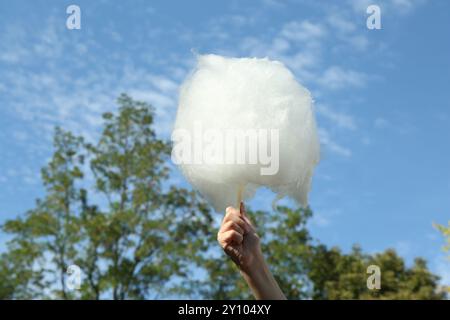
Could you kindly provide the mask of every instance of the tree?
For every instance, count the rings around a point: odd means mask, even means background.
[[[255,211],[247,210],[255,224],[262,241],[262,250],[274,275],[282,290],[288,299],[444,299],[445,295],[440,289],[438,283],[439,278],[429,271],[424,260],[419,258],[415,260],[413,266],[407,267],[403,259],[394,250],[390,249],[383,252],[371,255],[363,253],[360,247],[355,245],[350,253],[345,254],[337,247],[329,248],[311,237],[306,227],[308,219],[312,216],[312,212],[309,208],[305,209],[293,209],[286,207],[278,207],[277,212]],[[208,275],[204,281],[200,281],[191,287],[199,288],[199,295],[209,299],[251,299],[252,295],[239,273],[237,268],[225,254],[221,253],[211,258],[211,253],[204,257],[203,265]],[[370,275],[366,271],[369,265],[377,265],[381,271],[381,290],[370,290],[367,286],[367,279]]]
[[[68,299],[77,297],[94,299],[105,298],[121,299],[157,297],[169,292],[163,288],[177,289],[169,284],[177,277],[188,277],[199,251],[206,249],[205,234],[209,235],[211,218],[208,206],[194,192],[169,184],[170,177],[168,163],[170,148],[169,142],[157,138],[152,126],[154,120],[152,107],[142,102],[138,102],[125,95],[121,95],[118,100],[119,108],[117,115],[110,113],[104,114],[105,126],[97,144],[85,143],[83,139],[61,129],[56,129],[54,141],[56,151],[49,163],[42,171],[42,177],[46,192],[45,197],[36,203],[36,207],[21,217],[7,221],[2,227],[4,231],[12,235],[8,252],[3,255],[0,264],[1,277],[8,280],[0,284],[0,298],[12,298],[27,297]],[[85,280],[78,292],[69,292],[66,285],[66,270],[70,264],[76,264],[81,268]],[[94,186],[87,189],[91,180]]]
[[[10,243],[7,252],[0,255],[0,299],[34,299],[39,297],[41,293],[45,288],[46,282],[43,276],[43,269],[35,270],[33,267],[33,263],[37,258],[39,256],[40,252],[36,246],[28,242],[24,242],[20,244],[14,243]]]
[[[448,226],[438,224],[434,224],[435,227],[441,232],[445,239],[446,243],[443,248],[443,250],[449,254],[448,257],[449,261],[450,259],[450,220],[448,223]],[[450,286],[447,286],[443,288],[450,294]]]
[[[82,139],[64,132],[60,128],[56,129],[54,142],[55,152],[47,167],[42,170],[42,179],[47,195],[44,199],[36,201],[36,208],[26,213],[25,217],[7,221],[3,227],[3,231],[16,235],[9,243],[10,249],[9,254],[2,257],[3,265],[11,258],[17,268],[9,272],[24,284],[15,288],[14,295],[23,296],[29,295],[31,291],[24,291],[29,289],[27,282],[35,282],[36,288],[48,288],[46,275],[52,272],[53,282],[58,284],[52,294],[65,299],[69,297],[65,284],[65,271],[68,265],[68,261],[73,261],[76,254],[75,246],[79,239],[78,217],[73,214],[74,207],[80,196],[80,190],[75,187],[75,181],[83,176],[80,169],[85,157],[77,152],[82,143]],[[21,275],[27,275],[24,279]]]
[[[450,221],[449,219],[448,226],[446,226],[438,224],[434,224],[434,225],[442,234],[445,238],[446,239],[446,243],[444,247],[443,248],[445,252],[450,252]],[[450,259],[450,256],[449,257]]]
[[[310,257],[311,265],[309,273],[309,277],[313,283],[313,299],[438,299],[445,299],[445,294],[439,288],[438,282],[439,277],[433,274],[427,269],[426,262],[420,258],[415,259],[413,266],[407,267],[403,259],[397,255],[395,251],[391,249],[372,255],[364,254],[358,246],[354,246],[350,254],[343,254],[340,249],[336,247],[329,249],[322,244],[314,248],[314,254]],[[373,265],[378,266],[381,273],[381,289],[368,289],[366,282],[368,276],[367,267]]]
[[[214,223],[209,207],[195,192],[177,186],[172,183],[169,167],[170,143],[157,137],[153,129],[153,108],[146,103],[135,101],[124,94],[118,98],[118,112],[103,114],[104,126],[97,141],[88,143],[83,138],[58,128],[55,132],[53,155],[41,173],[46,196],[37,200],[35,207],[19,217],[6,221],[1,229],[12,237],[5,252],[0,255],[0,299],[33,299],[38,298],[81,299],[135,299],[168,297],[182,297],[216,299],[252,298],[251,292],[230,259],[220,250],[216,240],[218,225]],[[438,278],[429,271],[423,259],[417,259],[411,267],[406,266],[403,259],[392,250],[372,255],[363,253],[356,245],[350,253],[342,253],[339,248],[329,248],[311,237],[306,225],[312,214],[312,210],[279,206],[275,212],[247,210],[261,237],[262,250],[275,277],[288,299],[440,299],[445,296],[438,289]],[[80,266],[83,275],[80,290],[70,290],[67,286],[67,267],[73,264]],[[381,289],[377,291],[367,289],[368,265],[378,265],[381,270]],[[443,227],[444,232],[448,237],[448,229]]]

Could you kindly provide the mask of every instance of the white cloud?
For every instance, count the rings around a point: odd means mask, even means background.
[[[319,136],[321,144],[334,153],[344,157],[350,157],[352,154],[351,150],[343,146],[342,146],[333,140],[327,130],[323,128],[319,128]]]
[[[150,75],[149,78],[153,86],[162,92],[171,94],[177,91],[178,89],[179,84],[165,76],[159,75]]]
[[[341,210],[337,208],[316,208],[313,216],[311,222],[312,224],[322,228],[327,227],[331,225],[333,221],[333,218],[338,216],[341,215]],[[332,195],[337,195],[336,190],[327,190],[327,192],[325,193]]]
[[[350,6],[355,12],[362,13],[360,12],[366,13],[367,6],[374,4],[380,6],[382,15],[387,14],[392,15],[403,14],[407,14],[414,10],[417,7],[425,3],[427,0],[379,0],[375,1],[371,0],[347,0]]]
[[[366,32],[364,21],[364,13],[359,12],[357,13],[352,12],[348,7],[342,6],[337,7],[332,7],[326,10],[327,11],[326,16],[324,19],[330,31],[329,33],[333,35],[337,43],[333,47],[334,51],[348,52],[350,50],[364,51],[368,49],[370,43]]]
[[[403,14],[411,12],[415,7],[423,3],[425,1],[421,0],[391,0],[391,3],[394,9],[398,11]]]
[[[331,108],[327,106],[322,104],[319,104],[315,106],[318,113],[318,114],[331,121],[332,123],[341,128],[352,130],[356,130],[357,128],[353,116],[340,112],[335,111],[331,109]]]
[[[375,3],[374,2],[373,0],[348,0],[348,2],[350,6],[354,11],[358,13],[362,13],[366,14],[366,11],[367,7]],[[378,2],[377,0],[377,4],[380,4],[379,0]]]
[[[263,4],[269,7],[283,7],[284,5],[284,4],[282,0],[262,0]]]
[[[298,75],[303,78],[312,79],[314,78],[314,73],[311,69],[319,64],[319,60],[318,55],[313,52],[309,50],[304,50],[306,51],[301,51],[296,53],[292,55],[284,56],[283,61],[288,67],[297,72]]]
[[[366,36],[362,35],[357,35],[353,36],[350,36],[346,37],[346,41],[354,48],[359,51],[363,51],[367,49],[369,46],[369,41]]]
[[[35,185],[39,183],[40,175],[39,170],[34,170],[30,166],[23,164],[21,160],[18,160],[16,168],[11,168],[7,169],[5,173],[0,180],[0,182],[6,182],[10,180],[19,179],[25,184],[30,185]]]
[[[26,31],[20,26],[11,24],[6,26],[5,30],[2,31],[0,38],[0,62],[11,64],[15,64],[30,56],[30,52],[20,44],[24,41],[26,35]]]
[[[163,108],[174,106],[175,102],[172,97],[165,95],[153,90],[149,87],[148,89],[142,88],[144,89],[132,89],[128,90],[129,95],[136,99],[149,102],[159,110]]]
[[[34,52],[33,56],[35,55],[39,56],[43,58],[55,59],[61,56],[63,52],[64,43],[61,38],[60,34],[58,34],[58,20],[51,17],[45,25],[42,31],[38,33],[37,41],[34,42],[33,47]]]
[[[284,25],[280,33],[280,35],[290,40],[295,41],[308,42],[315,41],[324,37],[326,33],[325,28],[321,24],[315,23],[311,23],[308,19],[300,22],[296,21],[292,21]]]
[[[273,36],[266,39],[253,36],[244,38],[241,42],[239,48],[243,55],[262,57],[267,57],[278,60],[286,64],[289,68],[295,72],[298,77],[304,80],[314,79],[314,70],[321,64],[321,56],[322,44],[326,36],[326,29],[324,25],[320,23],[314,23],[307,20],[301,21],[294,20],[284,24],[277,30]]]
[[[211,27],[213,28],[217,27],[218,29],[222,29],[223,26],[227,27],[231,26],[235,28],[241,28],[254,24],[256,21],[255,15],[232,14],[231,15],[227,14],[212,20],[211,23]]]
[[[338,13],[338,11],[333,10],[329,15],[327,18],[328,23],[334,31],[336,31],[347,34],[352,32],[356,30],[356,26],[354,22],[351,20]]]
[[[326,227],[330,225],[331,221],[326,217],[318,212],[315,212],[312,218],[312,224],[313,224],[319,227]]]
[[[369,46],[369,41],[362,27],[358,28],[351,18],[348,9],[324,9],[324,18],[315,20],[293,20],[271,29],[257,36],[248,36],[239,41],[239,45],[225,50],[229,55],[267,57],[281,61],[289,67],[303,83],[319,85],[319,90],[338,90],[350,87],[363,87],[370,78],[362,72],[336,65],[327,66],[323,56],[328,54],[326,49],[333,53],[344,53],[350,50],[365,51]],[[231,32],[225,25],[221,25],[220,31],[226,33]],[[240,38],[229,33],[228,38]]]
[[[56,27],[56,19],[48,19],[38,37],[25,37],[22,29],[13,29],[18,35],[17,39],[11,40],[9,35],[0,35],[1,44],[8,47],[8,40],[17,46],[19,52],[32,50],[32,56],[20,56],[20,60],[12,59],[2,62],[16,65],[14,71],[8,69],[1,71],[0,86],[9,89],[2,95],[8,101],[3,110],[17,117],[25,124],[30,138],[40,137],[39,142],[46,145],[53,134],[55,124],[93,139],[101,124],[101,113],[113,110],[116,106],[115,100],[120,93],[127,92],[133,97],[153,104],[156,111],[156,125],[161,134],[167,135],[170,129],[174,111],[178,85],[176,81],[165,75],[138,70],[128,63],[116,64],[114,60],[88,60],[93,58],[86,54],[91,46],[97,46],[90,37],[86,37],[81,44],[64,34],[65,29]],[[13,135],[16,140],[23,140],[24,133]],[[73,72],[73,68],[81,68],[82,72]],[[62,52],[71,52],[71,55],[61,55]],[[78,46],[79,50],[73,51],[74,44]],[[29,68],[33,65],[39,65],[39,68]]]
[[[76,37],[67,37],[65,28],[57,28],[58,22],[50,17],[37,37],[29,37],[30,33],[25,26],[9,25],[9,31],[0,35],[0,61],[18,66],[13,72],[1,71],[0,88],[9,102],[8,108],[33,128],[34,132],[51,137],[54,125],[58,124],[83,135],[94,136],[101,124],[100,113],[114,108],[117,95],[126,91],[136,98],[152,103],[156,109],[158,130],[165,134],[169,133],[175,113],[178,85],[191,65],[184,59],[162,59],[167,73],[162,72],[152,73],[133,67],[134,57],[129,57],[127,51],[112,52],[111,59],[100,60],[89,54],[94,48],[97,52],[101,49],[89,33],[83,35],[82,42]],[[337,10],[325,10],[322,18],[311,20],[294,20],[269,28],[255,36],[242,38],[231,33],[256,23],[259,15],[250,17],[243,14],[226,15],[212,24],[207,37],[181,26],[175,28],[180,41],[204,39],[214,39],[213,46],[236,55],[268,56],[284,62],[306,86],[312,85],[315,92],[365,86],[370,77],[361,72],[336,65],[327,65],[328,47],[333,48],[336,43],[349,43],[351,47],[363,50],[368,47],[368,39],[359,32],[359,27],[349,17],[349,7]],[[320,116],[337,128],[352,130],[357,128],[353,116],[322,105],[317,109]],[[322,127],[320,133],[321,142],[330,151],[345,157],[351,156],[351,150],[335,141],[336,137]],[[123,43],[124,38],[110,24],[108,38]],[[62,66],[62,62],[67,66],[75,66],[84,73],[72,74],[70,69]],[[147,63],[153,63],[156,55],[145,53]],[[34,63],[40,66],[40,72],[28,67]],[[399,1],[396,6],[410,6]],[[151,31],[152,37],[162,30]],[[19,141],[24,136],[16,135]],[[228,40],[237,38],[237,42]],[[69,51],[70,55],[62,54]],[[32,132],[28,138],[33,138]]]
[[[335,90],[336,89],[340,89],[348,87],[361,87],[365,86],[367,80],[367,76],[363,73],[353,70],[345,69],[341,67],[337,66],[332,66],[325,70],[323,74],[318,80],[319,84],[327,88]]]

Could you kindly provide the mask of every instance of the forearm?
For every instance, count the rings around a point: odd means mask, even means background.
[[[253,265],[240,271],[243,277],[252,291],[254,295],[257,300],[285,300],[286,298],[277,283],[269,269],[269,268],[262,254],[258,254],[258,256],[252,264]]]

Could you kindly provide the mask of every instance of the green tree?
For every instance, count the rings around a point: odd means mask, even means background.
[[[440,289],[438,283],[439,277],[429,271],[424,260],[420,258],[415,259],[414,264],[410,267],[406,266],[403,258],[399,257],[395,251],[391,249],[373,255],[365,254],[356,245],[349,254],[342,253],[340,249],[336,247],[329,249],[322,244],[314,248],[314,253],[310,258],[310,265],[309,277],[313,284],[313,291],[312,298],[317,299],[432,299],[444,299],[445,295]],[[371,265],[378,266],[381,273],[381,286],[380,290],[367,288],[367,268]]]
[[[169,158],[170,146],[168,142],[157,138],[153,129],[154,111],[148,104],[136,101],[125,95],[121,95],[118,100],[119,108],[117,114],[109,113],[104,114],[105,125],[97,143],[85,143],[83,139],[61,129],[55,130],[55,151],[49,163],[42,171],[42,177],[46,192],[45,197],[37,202],[36,207],[21,217],[7,221],[1,228],[13,237],[8,246],[9,250],[0,259],[0,279],[6,279],[0,285],[0,298],[18,298],[23,297],[68,299],[77,297],[93,299],[105,298],[124,299],[157,297],[168,293],[167,287],[176,292],[176,277],[189,277],[199,252],[208,248],[205,235],[209,236],[211,217],[208,206],[191,191],[170,184]],[[77,264],[83,272],[82,290],[75,292],[66,289],[66,269],[71,264]]]
[[[46,198],[36,201],[36,208],[29,211],[22,217],[7,221],[3,227],[3,231],[15,235],[9,244],[10,250],[8,254],[2,258],[3,264],[9,264],[7,256],[15,262],[17,269],[10,270],[10,275],[23,282],[32,281],[37,287],[48,288],[48,281],[53,281],[55,284],[53,292],[45,292],[65,299],[69,297],[65,283],[65,272],[69,262],[74,260],[76,253],[75,246],[79,239],[78,217],[73,214],[76,204],[80,197],[80,190],[75,186],[75,182],[83,176],[79,167],[83,164],[84,156],[78,152],[83,140],[65,132],[58,128],[55,133],[54,145],[55,152],[47,167],[42,170],[42,179],[46,192]],[[29,288],[25,285],[16,287],[14,295],[27,296],[31,291],[24,292]],[[48,290],[40,290],[41,294]],[[22,279],[22,274],[26,276]]]
[[[252,298],[251,292],[230,260],[219,248],[215,238],[219,226],[214,224],[208,205],[193,192],[172,184],[169,164],[170,146],[168,142],[157,137],[153,129],[155,111],[148,104],[136,101],[122,94],[118,100],[118,112],[103,114],[104,126],[97,141],[88,143],[83,139],[61,129],[55,129],[54,154],[41,174],[46,196],[36,201],[36,206],[23,215],[5,222],[1,229],[10,236],[6,251],[0,255],[0,299],[28,299],[37,298],[130,299],[157,298],[166,296],[217,299]],[[288,299],[441,299],[445,295],[438,290],[438,278],[429,271],[423,259],[416,259],[413,266],[407,267],[402,259],[392,249],[375,255],[364,254],[357,246],[347,255],[338,248],[329,248],[310,237],[307,224],[313,212],[309,209],[295,209],[279,206],[275,212],[247,210],[261,237],[262,250],[275,277]],[[67,267],[72,264],[78,265],[84,274],[80,291],[71,291],[66,287]],[[381,267],[381,289],[377,291],[367,289],[367,267],[372,264]],[[442,231],[448,236],[448,228],[442,227]]]
[[[277,212],[255,211],[247,210],[255,224],[262,243],[262,250],[274,275],[282,290],[288,299],[442,299],[446,297],[440,289],[438,283],[439,278],[429,271],[423,259],[416,259],[412,267],[407,267],[403,259],[393,250],[371,255],[363,253],[360,247],[354,246],[350,253],[345,254],[337,247],[329,248],[313,239],[307,229],[307,223],[312,214],[310,209],[293,209],[286,207],[278,207]],[[239,273],[238,269],[223,252],[213,256],[210,252],[204,257],[203,266],[207,273],[206,280],[196,282],[192,287],[199,288],[199,295],[209,299],[251,299],[252,295]],[[371,265],[379,266],[381,271],[381,290],[371,290],[367,288],[367,268]]]
[[[40,251],[35,244],[26,241],[19,244],[18,242],[9,243],[7,252],[0,255],[0,299],[33,299],[38,298],[46,287],[46,282],[44,278],[44,274],[43,269],[36,270],[33,266],[34,263],[40,255]]]
[[[450,221],[449,219],[448,226],[438,224],[434,224],[434,225],[442,234],[446,240],[446,243],[444,247],[443,246],[444,251],[450,253]],[[450,259],[450,256],[449,257]]]
[[[443,250],[448,254],[448,258],[450,262],[450,220],[448,223],[448,226],[438,224],[434,224],[435,227],[441,232],[445,239],[446,243],[443,248]],[[444,289],[450,294],[450,286],[446,286]]]

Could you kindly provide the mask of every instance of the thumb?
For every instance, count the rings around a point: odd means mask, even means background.
[[[242,216],[242,217],[247,224],[251,227],[253,228],[253,225],[246,213],[246,211],[244,203],[241,200],[240,207],[240,212]]]
[[[244,203],[242,200],[240,203],[240,210],[239,210],[242,216],[246,216],[246,212]]]

